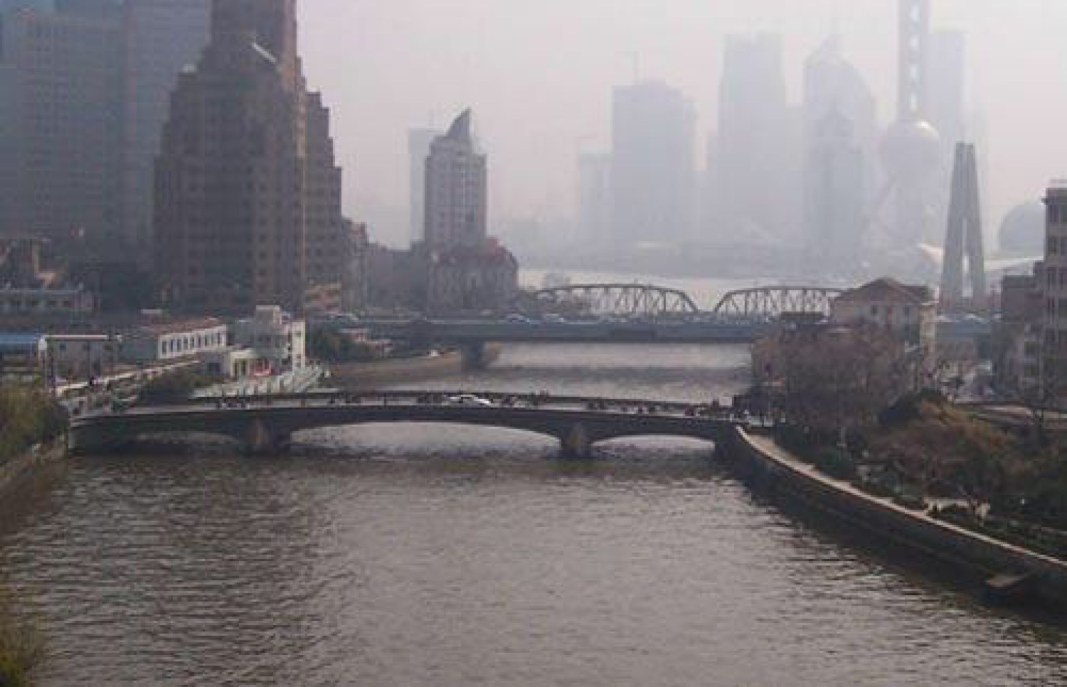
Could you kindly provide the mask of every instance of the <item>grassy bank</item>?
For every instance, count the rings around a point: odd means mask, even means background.
[[[7,593],[0,591],[0,687],[28,687],[33,684],[31,677],[34,669],[40,665],[44,657],[43,643],[39,635],[29,622],[16,616],[12,607],[11,600]]]
[[[0,464],[22,454],[34,445],[52,441],[62,436],[66,429],[68,419],[65,412],[45,390],[25,387],[0,387]]]

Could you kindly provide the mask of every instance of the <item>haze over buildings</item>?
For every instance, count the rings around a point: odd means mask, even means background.
[[[443,12],[424,0],[397,0],[387,3],[354,3],[343,0],[305,0],[302,6],[310,80],[330,92],[338,115],[339,156],[344,164],[375,171],[348,176],[348,203],[353,215],[372,210],[372,226],[401,243],[408,235],[406,129],[419,125],[446,126],[448,116],[470,104],[480,115],[482,137],[495,154],[491,202],[496,217],[551,216],[558,207],[577,212],[578,154],[610,150],[610,96],[613,86],[632,82],[635,51],[641,79],[661,79],[692,100],[697,114],[694,154],[703,167],[706,134],[717,129],[719,82],[726,34],[781,33],[784,76],[789,102],[801,102],[802,63],[832,32],[841,35],[843,56],[863,74],[878,102],[880,123],[887,124],[896,112],[896,0],[766,0],[708,3],[689,0],[562,3],[558,0],[526,5],[462,0]],[[1048,179],[1059,175],[1067,144],[1054,134],[1067,115],[1067,94],[1052,88],[1039,113],[1027,106],[1035,89],[1062,82],[1067,60],[1056,27],[1067,24],[1067,4],[1053,0],[934,0],[932,23],[937,29],[960,30],[967,35],[967,70],[972,82],[965,110],[984,109],[988,123],[991,217],[994,228],[1006,209],[1040,193]],[[338,54],[337,44],[359,45],[359,50]]]

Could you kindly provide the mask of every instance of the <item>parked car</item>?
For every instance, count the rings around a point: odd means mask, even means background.
[[[495,406],[493,402],[487,399],[471,394],[463,394],[447,398],[447,405],[473,407],[490,407]]]

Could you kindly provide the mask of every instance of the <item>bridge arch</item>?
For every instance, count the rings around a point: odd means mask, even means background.
[[[609,315],[647,319],[655,319],[665,317],[695,315],[701,311],[690,296],[681,290],[647,284],[604,283],[600,284],[578,284],[542,289],[534,292],[533,296],[541,307],[550,310],[576,311],[584,314]]]
[[[834,300],[844,293],[843,289],[827,287],[789,286],[771,286],[736,290],[726,293],[715,307],[712,313],[723,318],[752,319],[777,319],[790,314],[819,315],[827,317],[831,314],[831,307]]]
[[[589,455],[593,445],[610,439],[640,436],[678,436],[716,442],[730,423],[683,416],[504,407],[478,408],[423,405],[419,406],[370,406],[270,407],[211,411],[207,410],[114,415],[82,419],[71,427],[71,449],[82,452],[97,451],[132,442],[143,436],[188,434],[209,434],[235,439],[253,453],[270,453],[285,450],[295,432],[334,427],[397,423],[446,424],[492,427],[530,432],[558,440],[565,455],[584,457]]]

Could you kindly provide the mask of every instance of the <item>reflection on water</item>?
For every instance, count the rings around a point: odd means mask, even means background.
[[[698,442],[659,440],[611,442],[587,464],[559,461],[554,442],[532,435],[483,428],[424,426],[342,428],[302,434],[292,457],[250,460],[215,447],[180,456],[97,457],[78,460],[15,526],[0,532],[0,566],[44,617],[54,651],[44,685],[697,685],[804,685],[1055,684],[1067,681],[1067,635],[1060,629],[982,607],[966,595],[902,570],[798,523],[751,495],[711,461],[709,447]],[[608,349],[562,355],[558,348],[509,348],[499,368],[440,385],[503,389],[522,381],[562,392],[655,395],[657,374],[634,369],[654,357],[685,398],[732,393],[745,357],[730,349]],[[595,375],[595,369],[613,370],[618,383]]]

